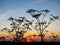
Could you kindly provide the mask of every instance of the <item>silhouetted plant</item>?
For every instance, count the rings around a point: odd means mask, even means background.
[[[58,35],[56,35],[53,33],[52,32],[50,38],[52,38],[51,42],[52,40],[53,42],[57,41]]]
[[[1,31],[6,31],[10,33],[10,29],[6,28],[2,28],[4,29],[1,29]]]
[[[5,41],[5,37],[0,37],[1,42],[2,41]]]
[[[29,31],[32,31],[32,28],[31,27],[33,27],[38,32],[39,29],[39,35],[37,35],[41,37],[41,42],[45,41],[43,40],[45,36],[44,31],[47,33],[48,31],[45,31],[46,29],[50,24],[53,23],[55,20],[59,19],[59,16],[53,16],[53,15],[50,15],[51,16],[48,22],[44,20],[46,15],[47,15],[48,12],[51,12],[49,10],[40,10],[40,11],[32,9],[27,10],[27,13],[29,13],[37,21],[35,23],[33,23],[34,22],[34,20],[29,21],[26,17],[20,17],[18,19],[15,19],[15,18],[11,17],[8,20],[10,20],[12,23],[10,24],[12,28],[12,29],[3,28],[1,31],[3,31],[3,30],[8,30],[8,32],[13,36],[14,39],[15,39],[15,41],[17,41],[18,43],[19,39],[21,39],[20,41],[22,41],[23,40],[23,35],[24,35],[24,33],[26,33],[29,30]],[[57,38],[58,36],[56,36],[54,35],[52,36],[53,38]],[[16,34],[15,34],[16,37],[14,37],[13,33],[15,31]],[[42,15],[42,19],[40,19]],[[33,35],[35,37],[36,35]],[[34,24],[36,24],[34,25]],[[30,27],[30,26],[32,26]],[[12,34],[11,33],[12,32]]]
[[[24,17],[19,17],[19,19],[16,19],[12,17],[11,19],[11,16],[9,20],[12,20],[12,24],[10,24],[12,27],[14,29],[10,31],[14,31],[15,29],[16,36],[15,34],[16,38],[14,38],[16,42],[19,42],[19,39],[21,39],[23,38],[23,36],[26,31],[24,31],[23,30],[26,30],[24,29],[27,28],[28,29],[30,29],[28,24],[23,21],[27,21],[25,22],[29,21]],[[23,27],[22,23],[25,23],[23,24],[27,26],[27,27],[24,26],[25,28],[23,28],[19,27],[22,25],[22,27]],[[21,43],[22,40],[20,40]],[[22,29],[22,30],[22,31],[20,30]]]
[[[33,35],[34,39],[33,43],[35,41],[35,37],[38,35]]]
[[[57,19],[59,19],[59,16],[55,16],[51,15],[52,17],[51,16],[49,22],[45,21],[44,20],[44,19],[48,12],[51,12],[48,10],[42,10],[38,11],[38,10],[29,9],[28,11],[27,9],[27,13],[31,14],[31,16],[37,20],[37,24],[36,27],[39,26],[40,33],[41,41],[42,43],[43,41],[43,39],[45,35],[44,34],[44,30],[53,22]],[[43,16],[42,20],[38,17]]]

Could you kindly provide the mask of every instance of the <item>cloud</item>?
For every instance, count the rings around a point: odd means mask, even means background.
[[[46,1],[44,0],[34,0],[32,1],[36,4],[39,4],[41,2]]]
[[[21,16],[25,16],[25,10],[27,9],[23,8],[16,8],[18,9],[7,10],[6,12],[2,13],[0,13],[0,27],[7,27],[10,23],[10,22],[6,20],[10,17],[18,18],[17,17]]]
[[[39,2],[43,0],[34,0],[34,4],[35,2],[36,4],[39,3],[41,3]]]
[[[15,11],[16,10],[9,10],[7,11],[1,15],[6,15],[11,13]]]
[[[3,19],[8,16],[25,16],[27,13],[26,12],[28,8],[16,8],[18,9],[7,10],[6,12],[2,13],[0,13],[0,18],[1,20],[3,16],[4,18]]]
[[[28,16],[28,13],[26,13],[27,8],[18,8],[16,9],[12,10],[14,9],[10,10],[9,10],[3,13],[0,13],[0,27],[6,27],[12,22],[10,22],[6,20],[10,17],[16,18],[21,17],[19,16],[25,17],[29,20],[33,19],[32,18],[29,14]]]
[[[44,4],[43,3],[47,0],[32,0],[29,4],[30,8],[35,6],[36,7],[38,5]]]
[[[6,13],[0,14],[0,21],[5,19],[7,15],[14,12],[14,10],[9,10],[5,12]]]
[[[9,10],[3,13],[0,13],[0,27],[7,27],[9,24],[8,20],[7,22],[8,15],[14,12],[16,10]]]
[[[0,21],[1,21],[5,19],[5,15],[0,14]]]

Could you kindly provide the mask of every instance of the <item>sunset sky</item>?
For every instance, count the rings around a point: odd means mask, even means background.
[[[8,21],[6,20],[10,17],[18,18],[20,16],[26,17],[26,18],[31,20],[33,18],[28,14],[25,12],[29,9],[33,9],[40,10],[46,9],[50,10],[50,11],[46,17],[47,21],[50,14],[51,14],[60,16],[60,0],[0,0],[0,28],[5,27],[9,27],[10,21]],[[48,25],[50,26],[46,29],[49,30],[49,32],[52,32],[60,36],[60,20],[58,20],[56,21],[50,25]]]

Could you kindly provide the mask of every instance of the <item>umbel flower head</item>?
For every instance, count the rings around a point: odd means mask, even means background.
[[[29,13],[30,13],[32,17],[37,18],[35,19],[40,18],[38,17],[42,14],[40,12],[39,14],[37,10],[30,9],[26,12]],[[37,11],[37,14],[34,13],[36,13]]]

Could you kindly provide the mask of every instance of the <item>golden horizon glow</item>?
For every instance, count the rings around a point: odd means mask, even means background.
[[[34,38],[32,35],[39,35],[36,31],[30,31],[26,33],[25,33],[23,37],[27,39],[25,40],[33,39],[31,40],[39,40],[40,38],[37,36],[35,38],[35,39]],[[13,40],[12,34],[11,36],[8,32],[0,32],[0,37],[3,37],[3,35],[6,39],[7,40],[11,41],[8,39],[12,39]],[[51,33],[49,32],[44,35],[47,35],[43,38],[49,40],[50,39],[49,36],[51,36]],[[10,38],[7,38],[7,36],[10,36]],[[57,38],[60,39],[60,36]],[[29,38],[29,36],[30,36],[30,37]]]
[[[5,37],[5,40],[8,41],[13,41],[14,38],[11,36],[13,35],[11,35],[7,32],[0,32],[0,37]]]

